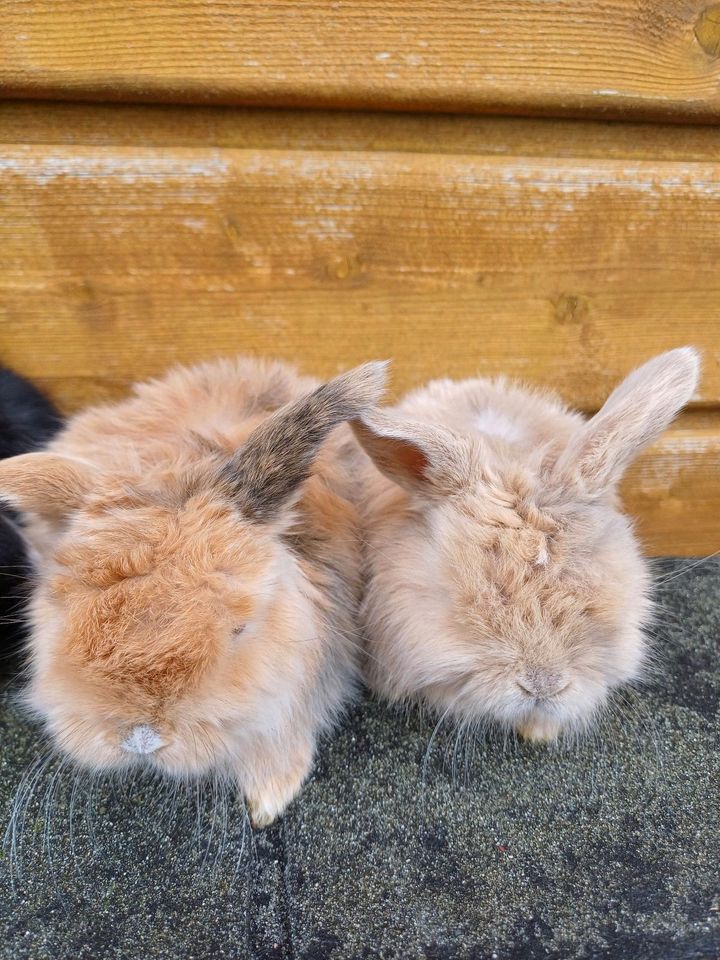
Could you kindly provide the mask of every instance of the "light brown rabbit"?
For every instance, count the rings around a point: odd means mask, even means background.
[[[280,363],[241,359],[174,370],[164,379],[137,386],[130,400],[78,414],[46,451],[14,458],[0,464],[0,495],[24,512],[38,575],[30,606],[30,679],[26,697],[59,748],[81,764],[97,769],[123,769],[140,764],[180,778],[220,772],[235,779],[256,825],[269,824],[295,796],[311,769],[318,735],[334,724],[358,682],[356,618],[360,594],[360,533],[356,508],[357,462],[365,459],[346,425],[335,428],[378,402],[385,379],[384,363],[368,363],[321,386]]]
[[[562,732],[586,729],[614,687],[640,676],[647,653],[643,629],[651,613],[650,576],[629,520],[619,510],[617,484],[632,458],[663,431],[695,391],[699,370],[698,354],[688,347],[661,355],[630,374],[589,422],[551,395],[498,380],[437,381],[413,393],[392,410],[363,413],[352,425],[357,437],[382,474],[368,467],[365,500],[369,577],[363,617],[368,640],[367,674],[373,689],[393,701],[418,700],[461,722],[495,721],[533,740],[552,740]]]

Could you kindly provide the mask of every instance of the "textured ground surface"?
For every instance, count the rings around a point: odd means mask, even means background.
[[[427,751],[433,724],[416,717],[407,720],[370,701],[360,705],[341,734],[323,749],[314,778],[280,824],[254,836],[246,826],[243,811],[220,796],[173,796],[153,783],[78,785],[56,764],[26,780],[33,792],[0,861],[0,958],[123,960],[246,958],[421,958],[451,960],[606,958],[610,960],[710,960],[720,955],[719,839],[720,773],[717,708],[720,691],[720,565],[712,561],[688,570],[688,560],[659,565],[664,616],[658,632],[664,667],[650,689],[629,698],[587,746],[564,752],[484,740],[465,752],[441,729]],[[6,696],[0,704],[0,802],[5,822],[24,769],[43,753],[43,743]]]

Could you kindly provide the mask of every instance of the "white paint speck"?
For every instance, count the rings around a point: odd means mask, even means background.
[[[95,180],[106,178],[125,184],[132,184],[145,181],[160,182],[169,178],[195,178],[200,177],[215,178],[228,171],[228,160],[216,151],[201,158],[187,159],[180,153],[166,153],[158,151],[133,153],[109,151],[81,154],[66,151],[36,155],[19,149],[10,154],[0,158],[0,173],[23,175],[39,185],[44,185],[63,177],[78,179]]]

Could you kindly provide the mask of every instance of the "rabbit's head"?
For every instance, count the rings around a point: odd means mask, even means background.
[[[458,718],[497,721],[532,739],[551,740],[562,731],[586,728],[613,688],[640,675],[647,650],[643,629],[650,612],[650,577],[629,521],[619,510],[616,488],[625,469],[640,450],[659,436],[691,396],[697,384],[699,361],[693,349],[679,349],[655,358],[634,372],[614,391],[601,410],[566,439],[543,446],[522,462],[515,451],[486,444],[481,436],[460,436],[443,427],[403,420],[397,413],[368,412],[352,423],[356,436],[378,468],[408,492],[408,542],[395,542],[396,557],[388,564],[389,582],[371,582],[367,605],[370,630],[390,624],[398,639],[389,662],[390,677],[378,678],[379,664],[370,665],[381,688],[411,691]]]

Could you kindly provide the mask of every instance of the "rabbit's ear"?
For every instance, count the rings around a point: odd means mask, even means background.
[[[404,419],[378,409],[361,415],[350,423],[358,441],[379,470],[389,478],[410,492],[433,498],[445,496],[460,488],[468,480],[471,457],[466,444],[448,429]]]
[[[613,392],[599,412],[577,433],[556,463],[555,470],[559,476],[575,481],[578,486],[590,493],[606,491],[615,484],[638,453],[659,436],[693,395],[699,379],[700,363],[698,354],[694,349],[687,347],[667,352],[651,360],[630,374]]]
[[[21,511],[38,516],[48,521],[60,521],[79,507],[93,487],[94,479],[93,468],[82,461],[50,453],[34,452],[9,458],[0,462],[0,499]]]
[[[381,398],[386,382],[386,362],[370,362],[337,377],[297,401],[288,404],[274,412],[256,428],[222,471],[222,484],[248,518],[260,521],[270,521],[295,498],[302,483],[309,475],[312,464],[324,440],[335,427],[375,405]]]

